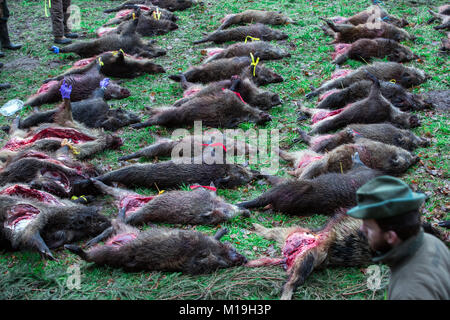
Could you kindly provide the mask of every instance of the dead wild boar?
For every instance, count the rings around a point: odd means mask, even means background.
[[[12,160],[6,164],[0,172],[0,187],[12,183],[27,183],[34,189],[43,190],[56,196],[66,198],[73,195],[73,188],[75,181],[82,180],[96,176],[98,173],[92,168],[87,167],[80,163],[67,163],[66,161],[53,158],[45,154],[33,151],[29,151],[18,155]]]
[[[387,57],[387,61],[402,62],[407,62],[419,58],[409,48],[400,44],[396,41],[390,39],[378,38],[373,39],[360,39],[350,44],[339,43],[334,46],[339,48],[337,51],[333,61],[334,64],[342,64],[349,59],[358,60],[366,62],[370,61],[373,58],[382,58]]]
[[[72,86],[71,97],[71,101],[81,101],[89,98],[97,88],[99,88],[101,80],[105,79],[105,77],[99,70],[99,66],[97,67],[93,67],[80,74],[75,73],[65,76],[60,80],[53,80],[41,86],[37,93],[31,96],[25,101],[25,105],[30,106],[39,106],[43,104],[48,104],[58,102],[62,100],[61,95],[59,91],[64,82],[68,85]],[[128,89],[122,87],[112,80],[111,80],[104,93],[104,97],[106,100],[115,99],[121,99],[129,97],[131,93]]]
[[[266,25],[259,23],[247,26],[242,26],[231,29],[225,30],[218,30],[208,35],[204,38],[200,40],[194,41],[193,44],[198,44],[207,42],[211,41],[218,44],[227,42],[232,41],[245,41],[247,37],[257,38],[264,41],[280,40],[284,40],[288,38],[288,35],[280,31],[272,29]]]
[[[428,22],[430,23],[436,20],[440,20],[441,24],[437,26],[434,27],[435,30],[446,29],[446,30],[450,30],[450,5],[446,5],[438,8],[439,12],[437,13],[431,10],[428,10],[429,13],[432,14],[433,18],[431,18]]]
[[[144,196],[128,190],[110,187],[97,180],[91,179],[94,185],[105,194],[114,196],[119,210],[119,215],[122,215],[124,223],[134,225],[138,225],[150,222],[159,222],[175,224],[199,224],[214,225],[225,222],[239,214],[242,210],[235,206],[227,203],[217,196],[215,185],[207,186],[191,185],[192,191],[169,191],[158,195]]]
[[[128,28],[124,29],[120,34],[114,33],[108,34],[97,39],[77,42],[60,48],[59,53],[68,53],[73,52],[84,58],[86,58],[98,55],[108,51],[118,51],[122,49],[125,53],[135,56],[146,58],[153,58],[167,54],[165,50],[154,45],[154,40],[145,45],[140,35],[135,31],[138,23],[138,19],[134,19],[132,23],[128,24]]]
[[[439,50],[443,52],[448,54],[450,51],[450,32],[447,32],[447,34],[446,38],[441,39],[442,43],[442,46]]]
[[[363,66],[349,73],[344,76],[329,80],[324,83],[318,88],[306,95],[306,98],[311,98],[331,89],[340,89],[349,87],[355,82],[367,79],[367,73],[374,75],[379,81],[394,81],[405,88],[410,88],[422,84],[431,77],[420,70],[413,67],[408,67],[396,62],[376,62],[369,65]]]
[[[89,129],[78,123],[73,121],[71,110],[71,105],[69,99],[64,99],[64,101],[55,114],[53,119],[55,123],[49,124],[44,124],[26,131],[18,129],[20,122],[20,116],[15,119],[10,129],[10,140],[0,149],[0,153],[15,153],[33,148],[42,151],[56,151],[62,147],[69,147],[74,157],[78,159],[84,159],[89,157],[98,152],[108,149],[115,149],[121,146],[123,143],[120,137],[100,131]]]
[[[149,110],[151,114],[150,118],[146,121],[132,125],[132,127],[138,129],[154,125],[159,125],[167,127],[178,127],[188,125],[193,125],[195,121],[201,121],[204,126],[227,128],[234,128],[243,122],[254,122],[258,124],[263,124],[271,120],[270,115],[265,112],[251,106],[244,102],[231,90],[226,89],[224,90],[207,96],[195,97],[178,107],[162,107]]]
[[[352,155],[357,151],[363,163],[370,168],[378,170],[386,174],[397,176],[405,172],[411,166],[420,159],[406,150],[395,146],[372,140],[362,138],[353,144],[344,144],[324,154],[320,154],[311,150],[306,150],[290,153],[281,152],[280,156],[284,159],[293,163],[295,168],[294,172],[287,172],[303,179],[309,179],[328,172],[345,172],[351,169],[352,165]]]
[[[225,48],[210,48],[204,49],[209,57],[203,62],[206,63],[220,59],[236,57],[237,56],[249,56],[251,52],[255,57],[258,57],[262,60],[273,60],[282,59],[286,57],[291,57],[290,53],[265,41],[254,41],[245,43],[241,42],[230,45]]]
[[[397,146],[406,150],[411,151],[419,147],[426,147],[430,145],[430,141],[426,139],[417,136],[409,130],[402,130],[388,123],[376,123],[374,124],[352,124],[334,134],[330,134],[313,136],[308,135],[306,132],[299,130],[301,136],[301,140],[308,144],[310,150],[321,153],[330,151],[343,144],[348,144],[357,143],[360,138],[373,140]]]
[[[391,24],[383,22],[377,22],[378,25],[375,27],[371,24],[361,24],[355,26],[351,24],[336,24],[328,19],[320,18],[326,22],[328,26],[322,26],[325,33],[334,38],[333,43],[352,43],[360,39],[367,38],[365,39],[382,38],[391,39],[399,42],[406,40],[414,40],[415,38],[406,31]]]
[[[362,80],[356,82],[345,88],[341,89],[334,89],[323,94],[323,97],[319,97],[317,108],[320,109],[338,109],[356,101],[364,99],[369,95],[373,82],[369,80]],[[388,81],[380,81],[380,86],[381,94],[396,107],[403,111],[413,111],[426,109],[432,107],[432,104],[428,103],[419,95],[411,93],[399,84]]]
[[[197,84],[188,82],[183,74],[178,75],[181,79],[180,83],[183,90],[184,90],[183,97],[175,102],[172,106],[176,107],[180,106],[194,98],[211,95],[222,91],[227,88],[240,96],[244,102],[249,104],[250,106],[258,108],[265,111],[269,110],[273,107],[283,103],[278,94],[263,90],[259,88],[250,80],[248,78],[242,79],[238,76],[232,76],[230,80],[225,80],[209,83],[206,85]]]
[[[72,205],[56,205],[50,204],[45,201],[37,201],[21,197],[0,195],[0,238],[4,238],[0,242],[8,244],[6,249],[13,250],[31,250],[39,252],[43,257],[47,258],[54,259],[50,249],[57,248],[65,244],[81,240],[101,233],[111,225],[108,219],[99,213],[97,208],[71,204]]]
[[[197,66],[191,67],[185,72],[183,74],[187,81],[195,83],[199,82],[204,84],[211,82],[230,79],[232,76],[239,75],[241,79],[250,78],[257,86],[273,83],[278,83],[284,81],[283,77],[271,70],[259,64],[255,66],[252,65],[252,61],[250,57],[232,57],[234,58],[221,59]],[[181,81],[181,75],[170,75],[169,78],[175,81]]]
[[[197,231],[161,228],[152,228],[142,232],[117,220],[113,222],[113,227],[96,238],[94,242],[88,244],[97,243],[101,239],[106,239],[105,245],[96,245],[86,251],[75,245],[65,245],[65,248],[88,262],[93,262],[101,266],[108,266],[118,268],[122,268],[127,271],[160,271],[181,272],[189,274],[204,274],[213,272],[220,268],[227,268],[241,265],[247,262],[246,258],[240,254],[228,243],[221,243],[220,239],[224,233],[221,229],[213,238]]]
[[[89,128],[102,128],[106,130],[115,131],[121,128],[141,121],[138,115],[121,108],[111,109],[104,99],[104,89],[98,87],[90,98],[80,101],[71,103],[72,114],[75,121],[84,125]],[[44,123],[53,122],[57,114],[59,109],[48,110],[49,111],[36,112],[24,119],[20,120],[19,129],[27,129]]]
[[[178,25],[174,22],[170,20],[160,19],[150,16],[142,14],[137,18],[138,22],[136,29],[136,32],[142,36],[154,36],[167,34],[171,31],[178,29]],[[97,35],[101,37],[112,32],[120,34],[125,30],[129,29],[129,25],[134,23],[132,20],[122,22],[119,26],[112,28],[106,28],[102,27],[97,31]]]
[[[142,15],[157,17],[159,17],[159,19],[168,20],[175,22],[179,19],[177,16],[168,10],[161,8],[150,3],[146,5],[130,5],[123,9],[119,10],[110,11],[110,12],[119,11],[114,18],[110,19],[107,23],[103,24],[104,27],[121,23],[133,19],[133,13],[135,13],[135,8],[139,7]]]
[[[120,183],[127,187],[140,187],[153,188],[156,186],[161,189],[177,188],[185,184],[191,184],[208,185],[212,182],[216,186],[222,188],[233,188],[240,185],[246,184],[260,176],[259,172],[247,169],[243,166],[234,164],[209,164],[203,163],[201,158],[198,165],[195,158],[191,163],[180,163],[173,161],[165,161],[152,164],[136,164],[117,169],[96,177],[96,179],[108,185],[114,182]],[[91,194],[93,183],[89,180],[85,180],[76,182],[77,190],[80,190],[81,194]]]
[[[356,205],[356,190],[370,180],[382,174],[380,171],[374,170],[367,167],[362,163],[356,154],[354,161],[353,168],[349,171],[345,173],[338,173],[332,172],[324,174],[308,180],[302,179],[283,179],[270,189],[255,199],[237,204],[237,206],[248,209],[257,208],[272,209],[276,212],[280,212],[285,214],[299,216],[306,216],[314,214],[333,214],[338,208],[348,208]]]
[[[165,69],[160,65],[153,63],[150,59],[140,58],[136,58],[127,54],[122,51],[109,51],[97,56],[81,60],[74,64],[74,66],[59,76],[47,79],[43,82],[58,81],[69,75],[81,75],[86,73],[95,68],[99,69],[99,72],[104,75],[109,77],[126,78],[134,78],[144,74],[165,73]]]
[[[270,258],[266,257],[250,261],[245,266],[250,267],[258,267],[274,265],[282,265],[288,274],[288,281],[283,285],[281,300],[287,300],[291,299],[296,289],[303,284],[314,270],[329,267],[363,267],[372,264],[373,253],[370,248],[366,237],[360,229],[362,223],[360,219],[355,219],[346,215],[344,211],[340,211],[323,226],[315,230],[298,226],[270,228],[266,228],[258,224],[253,224],[256,233],[269,240],[275,240],[282,249],[283,258]]]
[[[228,138],[222,135],[223,134],[211,135],[204,134],[200,136],[196,135],[192,136],[191,135],[174,140],[166,138],[157,138],[156,142],[129,155],[123,156],[117,160],[122,161],[144,157],[150,159],[156,157],[170,157],[174,153],[178,156],[195,156],[196,151],[204,152],[208,149],[210,150],[214,148],[215,155],[218,155],[221,150],[225,161],[227,156],[255,154],[257,153],[257,149],[253,146],[241,140],[233,138]],[[185,151],[190,152],[190,154],[184,154]]]
[[[342,128],[347,125],[356,123],[363,124],[389,122],[401,128],[413,128],[419,126],[420,123],[416,115],[412,115],[401,111],[395,107],[385,98],[381,94],[379,81],[373,77],[373,83],[369,95],[364,99],[348,105],[343,108],[335,110],[316,109],[300,107],[301,111],[311,116],[313,124],[311,133],[323,133]]]
[[[374,23],[380,20],[384,22],[392,24],[398,27],[402,28],[408,25],[410,23],[406,19],[402,18],[401,19],[391,15],[387,12],[381,7],[377,5],[374,5],[365,10],[354,15],[348,18],[340,17],[335,17],[329,18],[335,23],[340,23],[356,25],[363,24],[370,22]]]
[[[285,15],[281,12],[256,10],[246,10],[236,14],[229,14],[224,17],[220,22],[222,23],[217,30],[225,29],[232,25],[240,24],[253,23],[257,23],[273,25],[286,25],[294,22],[293,20]]]
[[[106,13],[114,12],[129,8],[131,6],[137,5],[140,6],[150,6],[152,5],[172,11],[181,11],[191,7],[194,3],[193,0],[129,0],[131,1],[126,1],[117,7],[103,11]]]

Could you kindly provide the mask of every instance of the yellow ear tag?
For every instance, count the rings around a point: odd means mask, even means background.
[[[396,83],[396,80],[395,79],[391,79],[390,82],[394,84]]]
[[[104,66],[104,64],[101,59],[101,57],[99,57],[98,60],[98,62],[100,66]]]
[[[133,11],[132,16],[133,20],[137,19],[136,18],[135,13]]]
[[[119,52],[118,51],[114,51],[112,52],[113,56],[117,56]]]
[[[125,53],[122,49],[118,50],[124,55],[125,55]]]
[[[255,61],[254,57],[252,53],[250,53],[250,56],[252,60],[251,65],[252,66],[254,66],[253,72],[253,76],[257,76],[255,75],[256,67],[258,65],[260,58],[258,57],[256,61]]]
[[[244,44],[245,42],[246,44],[248,39],[252,39],[252,41],[259,41],[260,39],[261,38],[257,38],[250,36],[246,36]]]
[[[64,146],[68,146],[70,150],[71,150],[74,155],[80,154],[81,153],[77,150],[78,149],[74,147],[71,141],[70,141],[66,138],[62,140],[61,144],[62,148]]]
[[[155,11],[153,11],[153,15],[155,20],[160,20],[161,14],[161,13],[157,7],[157,10]]]

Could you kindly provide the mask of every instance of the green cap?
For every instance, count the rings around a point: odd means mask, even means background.
[[[357,190],[356,194],[357,198],[357,206],[349,210],[347,214],[355,218],[364,219],[379,219],[397,216],[407,212],[419,209],[423,202],[426,196],[421,193],[416,193],[412,191],[406,183],[396,178],[389,176],[381,176],[371,180]]]

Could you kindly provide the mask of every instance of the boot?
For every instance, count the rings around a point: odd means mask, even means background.
[[[23,46],[20,44],[12,44],[10,41],[8,32],[7,23],[6,21],[1,21],[0,24],[0,40],[2,44],[2,49],[17,50],[19,49]]]

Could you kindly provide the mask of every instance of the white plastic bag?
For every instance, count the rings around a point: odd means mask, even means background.
[[[22,109],[24,105],[24,102],[18,99],[14,99],[9,101],[0,108],[0,114],[4,116],[10,116],[14,114]]]

